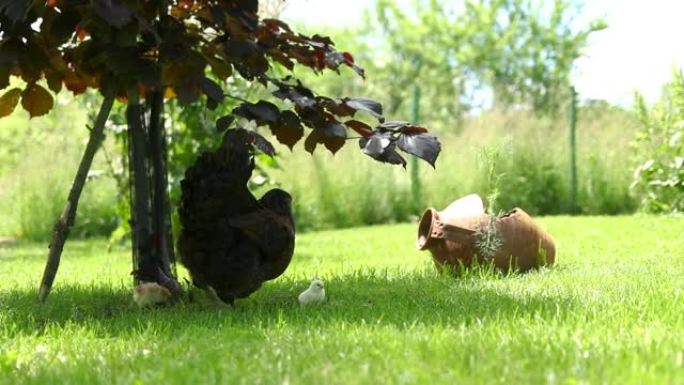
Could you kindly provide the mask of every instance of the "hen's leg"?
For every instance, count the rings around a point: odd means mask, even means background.
[[[208,285],[193,279],[193,285],[189,292],[189,297],[192,302],[200,302],[207,303],[213,306],[222,307],[228,307],[227,304],[232,305],[233,303],[224,301],[218,296],[215,290]]]

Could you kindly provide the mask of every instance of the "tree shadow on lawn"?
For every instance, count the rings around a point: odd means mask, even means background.
[[[478,278],[456,278],[424,272],[401,276],[362,273],[332,278],[326,283],[328,298],[323,305],[301,309],[296,300],[297,294],[307,286],[308,282],[283,278],[267,285],[251,297],[238,302],[235,307],[223,307],[208,303],[187,302],[155,309],[138,309],[132,302],[129,291],[122,287],[82,286],[57,287],[45,304],[38,303],[34,290],[23,289],[0,293],[0,326],[14,334],[40,334],[47,328],[60,328],[70,325],[92,327],[107,336],[121,336],[155,325],[171,336],[190,327],[205,329],[209,332],[228,327],[244,330],[273,327],[284,323],[291,328],[304,330],[314,327],[332,327],[343,324],[370,324],[408,328],[417,324],[446,326],[505,320],[514,324],[535,317],[547,319],[563,319],[573,312],[577,302],[571,297],[559,295],[541,295],[534,292],[508,293],[496,288],[498,280],[524,279],[520,276]],[[545,274],[552,273],[547,271],[533,274]]]

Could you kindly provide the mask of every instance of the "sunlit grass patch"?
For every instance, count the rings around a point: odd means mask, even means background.
[[[293,383],[359,384],[436,383],[621,383],[675,383],[684,376],[684,236],[684,223],[681,218],[638,217],[540,218],[540,223],[558,240],[557,266],[525,274],[502,275],[483,269],[454,277],[436,272],[428,254],[415,249],[416,226],[408,224],[319,232],[299,235],[294,261],[284,276],[269,283],[251,297],[228,309],[204,303],[184,303],[160,309],[138,309],[130,299],[130,253],[123,249],[106,253],[106,240],[68,242],[53,293],[46,304],[37,303],[36,290],[47,250],[45,244],[21,243],[0,250],[0,383],[13,384],[105,383],[109,384],[154,383]],[[301,309],[295,299],[315,274],[326,281],[327,301],[321,306]]]

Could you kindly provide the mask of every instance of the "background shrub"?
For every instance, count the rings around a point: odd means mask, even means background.
[[[681,71],[675,71],[673,81],[668,84],[660,101],[650,108],[645,103],[642,97],[637,94],[636,105],[640,127],[634,146],[639,165],[635,171],[632,187],[638,195],[641,207],[644,211],[661,213],[666,212],[680,213],[684,211],[684,77]]]

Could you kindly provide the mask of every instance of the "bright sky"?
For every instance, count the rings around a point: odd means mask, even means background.
[[[657,100],[663,84],[671,78],[672,68],[684,68],[684,0],[584,0],[584,17],[590,19],[602,17],[608,22],[609,28],[594,35],[582,58],[578,62],[573,82],[582,98],[604,99],[616,104],[629,105],[633,102],[634,90],[639,90],[650,101]],[[312,25],[350,25],[359,22],[364,7],[372,1],[366,0],[289,0],[283,18],[289,21],[295,21]]]

